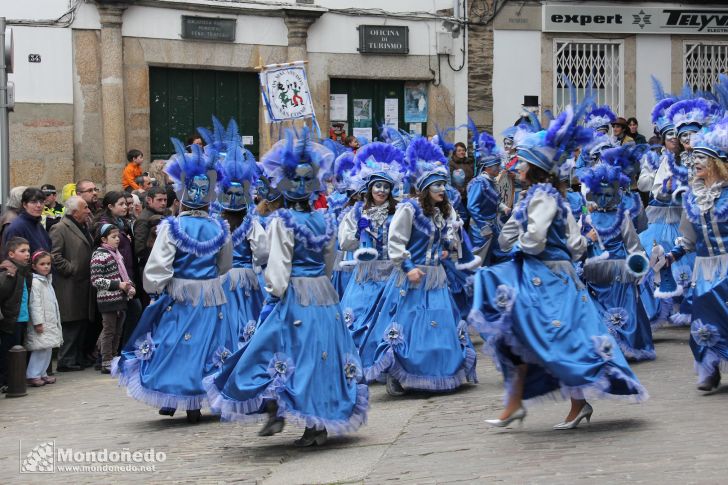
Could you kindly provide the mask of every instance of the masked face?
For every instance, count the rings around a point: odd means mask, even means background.
[[[664,137],[666,141],[671,141],[676,139],[676,131],[673,129],[669,129],[671,130],[668,130],[664,133]]]
[[[374,195],[379,194],[387,197],[391,191],[391,186],[388,182],[382,181],[378,181],[373,184],[372,191]]]
[[[245,191],[242,184],[235,182],[230,185],[230,187],[226,189],[221,202],[226,209],[234,210],[243,209],[246,205]]]
[[[187,185],[186,191],[187,193],[187,201],[194,205],[201,206],[206,204],[210,186],[210,181],[208,177],[204,175],[196,175]]]
[[[459,187],[463,187],[465,183],[465,174],[464,170],[460,169],[457,169],[453,171],[452,176],[452,182],[454,186]]]
[[[684,132],[679,135],[679,140],[682,145],[686,148],[690,148],[690,143],[691,135],[694,133],[690,132]]]
[[[296,168],[295,175],[291,180],[293,186],[290,191],[298,195],[303,195],[312,192],[312,183],[315,179],[313,167],[308,163],[300,165]]]
[[[446,186],[444,182],[436,182],[429,186],[429,188],[430,192],[434,194],[440,194],[445,192],[445,190]]]

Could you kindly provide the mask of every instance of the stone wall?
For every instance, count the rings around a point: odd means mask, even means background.
[[[34,186],[50,183],[59,188],[74,180],[73,105],[67,104],[46,104],[18,103],[9,117],[10,145],[10,187],[21,185]]]
[[[492,11],[492,0],[467,0],[469,19],[472,23],[468,26],[468,107],[469,115],[478,127],[492,132],[493,118],[493,95],[492,91],[493,69],[493,27],[488,14]]]

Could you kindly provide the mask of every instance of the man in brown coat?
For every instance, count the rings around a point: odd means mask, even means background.
[[[52,243],[51,251],[55,273],[53,280],[62,321],[64,342],[60,350],[58,360],[58,372],[82,370],[84,333],[95,312],[95,302],[91,291],[90,274],[90,262],[93,249],[93,240],[86,225],[90,212],[87,202],[81,196],[72,196],[65,203],[66,215],[51,228],[50,235]]]

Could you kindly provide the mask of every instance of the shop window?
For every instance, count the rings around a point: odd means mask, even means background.
[[[708,43],[697,41],[686,41],[683,45],[683,83],[689,85],[693,91],[710,91],[717,80],[719,74],[728,72],[728,42],[712,42]]]
[[[558,39],[554,41],[554,78],[553,82],[554,96],[554,110],[555,114],[563,110],[570,100],[569,87],[565,77],[576,87],[578,99],[582,100],[586,90],[590,89],[596,103],[609,105],[615,112],[621,113],[623,101],[623,46],[622,41],[601,41]]]

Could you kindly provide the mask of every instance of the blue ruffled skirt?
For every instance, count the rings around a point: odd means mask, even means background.
[[[202,302],[195,304],[176,301],[169,295],[165,293],[145,310],[133,333],[119,357],[114,360],[112,374],[119,378],[119,384],[126,387],[128,395],[155,408],[173,408],[181,410],[201,409],[207,402],[207,395],[203,386],[203,378],[217,371],[223,360],[238,347],[238,324],[236,319],[231,317],[227,305],[204,306]]]
[[[257,321],[264,303],[264,297],[258,276],[252,268],[234,268],[221,277],[223,289],[228,302],[226,312],[228,316],[236,321],[235,325],[238,330],[238,345],[232,351],[236,350],[248,341],[255,331]]]
[[[473,294],[472,289],[474,272],[467,270],[461,270],[456,267],[456,263],[451,258],[446,258],[440,261],[447,275],[448,285],[455,303],[455,308],[459,310],[461,320],[466,320],[469,312],[472,307],[472,298]]]
[[[653,294],[656,290],[654,282],[654,275],[651,269],[644,279],[640,289],[640,298],[643,309],[651,322],[653,329],[667,325],[682,326],[690,324],[690,316],[692,309],[692,290],[690,286],[692,275],[692,269],[695,259],[694,254],[687,254],[684,258],[672,265],[672,272],[676,282],[682,289],[682,295],[669,298],[658,298]],[[653,200],[646,210],[649,221],[647,229],[639,234],[639,238],[648,258],[651,256],[654,243],[661,244],[667,254],[674,246],[676,238],[680,237],[679,226],[682,207]],[[679,305],[679,311],[675,310]]]
[[[331,434],[354,431],[366,422],[368,406],[368,388],[362,381],[362,368],[356,349],[339,311],[338,298],[328,278],[324,276],[317,278],[298,278],[297,285],[291,284],[283,297],[246,345],[227,359],[218,373],[205,379],[205,385],[212,408],[220,412],[223,420],[256,421],[264,417],[266,401],[275,401],[278,405],[278,415],[308,427],[325,428]],[[318,301],[306,300],[315,294]],[[318,288],[309,290],[311,284]]]
[[[331,281],[341,301],[351,278],[353,270],[355,266],[353,259],[352,253],[338,250],[337,251],[336,259],[334,265],[334,271],[332,272]]]
[[[368,339],[372,327],[377,316],[376,310],[380,305],[388,279],[393,267],[390,260],[377,260],[372,262],[360,263],[355,268],[341,302],[341,306],[344,320],[351,333],[355,345],[359,348],[360,344]]]
[[[418,285],[411,285],[402,271],[396,268],[385,287],[383,299],[373,312],[377,317],[370,331],[359,347],[362,358],[366,380],[370,382],[381,380],[389,373],[405,388],[435,391],[450,391],[467,382],[477,382],[476,366],[476,354],[470,341],[466,321],[461,321],[447,285],[447,279],[443,267],[417,266],[426,273]]]
[[[552,262],[554,271],[536,258],[519,254],[515,260],[489,268],[483,268],[476,274],[474,289],[474,307],[468,320],[483,335],[487,350],[503,373],[509,394],[517,364],[528,364],[523,399],[528,400],[559,391],[564,398],[610,397],[636,401],[647,399],[647,393],[630,368],[618,345],[602,320],[596,307],[578,278],[570,262]]]

